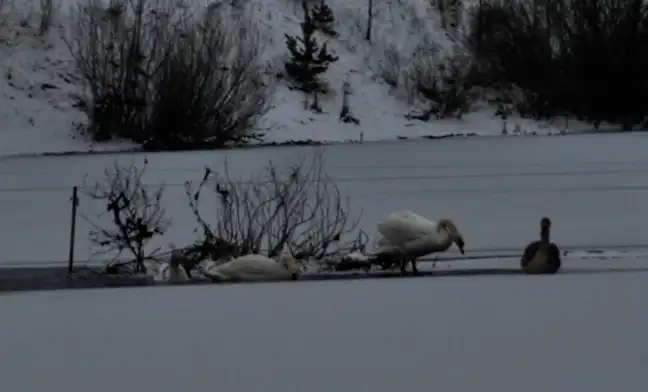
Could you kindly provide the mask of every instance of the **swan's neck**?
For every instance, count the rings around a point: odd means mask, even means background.
[[[438,250],[440,251],[444,251],[448,249],[449,249],[453,242],[453,240],[450,234],[447,230],[443,229],[438,229],[439,239]]]
[[[169,277],[172,278],[177,278],[179,275],[179,266],[176,264],[171,264],[169,267]]]
[[[548,227],[542,227],[541,230],[541,241],[544,242],[548,243],[550,240],[550,228]]]

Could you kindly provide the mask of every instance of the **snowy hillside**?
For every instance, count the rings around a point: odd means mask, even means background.
[[[389,61],[406,65],[413,52],[424,42],[431,42],[446,52],[453,51],[452,41],[440,27],[440,17],[427,1],[411,0],[377,0],[374,5],[373,45],[364,40],[367,10],[367,1],[327,0],[336,17],[335,28],[340,35],[334,39],[318,36],[321,42],[326,42],[339,58],[323,76],[332,93],[321,98],[322,114],[303,109],[303,93],[290,90],[279,80],[271,110],[259,124],[266,142],[284,142],[294,140],[335,141],[366,141],[454,134],[473,134],[500,135],[503,121],[493,115],[494,109],[482,106],[458,120],[409,121],[404,116],[411,110],[402,91],[395,90],[381,79],[380,64]],[[2,7],[0,21],[0,155],[48,152],[114,150],[133,147],[127,143],[93,144],[75,134],[75,125],[85,121],[85,115],[74,107],[82,93],[81,86],[64,39],[69,11],[78,0],[60,0],[54,12],[52,28],[43,36],[39,36],[40,2],[35,0],[0,0]],[[264,54],[270,75],[281,74],[287,54],[284,34],[298,34],[302,14],[298,0],[238,0],[222,6],[242,8],[255,20],[265,39]],[[552,125],[512,118],[507,122],[510,130],[517,128],[520,134],[556,134],[566,129],[565,120],[559,119]],[[342,101],[342,85],[349,82],[351,92],[349,103],[354,115],[360,121],[359,125],[341,123],[339,117]],[[569,131],[590,127],[570,121]],[[201,2],[191,2],[202,8]]]

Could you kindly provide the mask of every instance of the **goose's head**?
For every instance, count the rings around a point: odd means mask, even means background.
[[[541,220],[541,228],[543,229],[547,229],[551,227],[551,220],[547,217],[543,217]]]
[[[282,264],[285,269],[290,273],[293,280],[297,280],[299,276],[302,271],[302,267],[300,263],[290,254],[284,253],[279,257],[278,262]]]
[[[549,242],[551,222],[549,218],[545,217],[544,216],[541,220],[541,233],[540,231],[541,240],[545,242]]]
[[[463,255],[465,254],[464,250],[465,242],[462,235],[458,230],[454,224],[450,219],[443,219],[438,222],[439,229],[445,231],[457,246],[461,254]]]

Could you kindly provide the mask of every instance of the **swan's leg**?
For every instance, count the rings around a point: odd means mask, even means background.
[[[412,270],[412,274],[416,276],[419,275],[420,275],[420,273],[418,269],[416,264],[416,260],[415,259],[411,259]]]
[[[400,261],[400,269],[401,275],[405,275],[406,273],[406,267],[409,260],[405,258],[402,258]]]

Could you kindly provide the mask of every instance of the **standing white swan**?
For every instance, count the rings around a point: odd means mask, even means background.
[[[301,270],[301,266],[290,254],[282,254],[278,261],[259,254],[248,254],[234,259],[219,265],[213,266],[207,271],[202,271],[205,275],[214,280],[221,281],[269,280],[298,279]]]
[[[463,255],[465,242],[462,235],[450,219],[442,219],[437,222],[431,221],[411,211],[406,210],[394,212],[390,214],[378,224],[378,230],[383,237],[378,241],[377,260],[385,265],[390,265],[400,261],[401,274],[404,274],[407,263],[411,261],[413,274],[419,274],[416,264],[416,258],[433,253],[446,251],[454,242]]]

